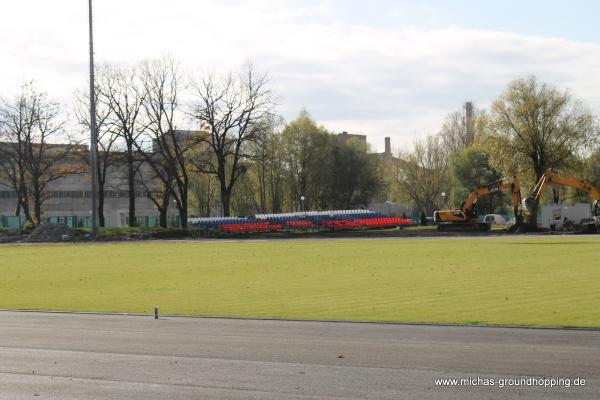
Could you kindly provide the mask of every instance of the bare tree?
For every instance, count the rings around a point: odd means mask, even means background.
[[[144,188],[147,196],[153,203],[159,211],[159,226],[164,228],[168,227],[168,212],[171,190],[170,186],[173,182],[163,182],[160,177],[153,174],[145,174],[142,168],[138,172],[138,184]],[[157,187],[157,182],[161,182],[160,187]]]
[[[98,137],[99,157],[98,155],[96,166],[98,178],[98,206],[99,226],[105,227],[104,205],[105,199],[105,188],[110,168],[118,164],[120,160],[118,156],[113,151],[119,138],[114,126],[111,123],[111,109],[106,105],[110,102],[106,99],[99,101],[98,96],[102,96],[105,91],[96,90],[95,94],[96,98],[96,130]],[[77,91],[75,95],[76,100],[75,113],[79,124],[90,129],[89,94]],[[105,69],[99,69],[99,76],[107,71]],[[91,161],[89,157],[87,158],[88,166]],[[100,77],[100,82],[106,81]]]
[[[212,74],[206,76],[194,85],[198,100],[193,107],[191,114],[200,124],[200,129],[205,130],[208,134],[198,136],[197,141],[209,146],[216,157],[206,158],[194,163],[199,172],[215,175],[219,182],[223,215],[229,216],[232,192],[237,181],[247,170],[247,160],[251,160],[253,156],[249,144],[255,142],[263,129],[268,129],[268,124],[260,124],[272,115],[274,103],[272,92],[269,87],[266,75],[258,74],[250,63],[238,77],[230,76],[219,78]]]
[[[416,141],[413,152],[401,154],[397,166],[397,173],[398,185],[400,189],[400,196],[406,200],[411,201],[420,211],[424,211],[430,216],[438,205],[439,206],[442,200],[441,193],[445,191],[448,187],[447,170],[447,158],[440,137],[436,136],[429,136],[424,139]]]
[[[173,198],[177,207],[182,228],[187,228],[188,197],[189,185],[189,165],[187,161],[187,155],[195,142],[194,137],[189,131],[180,131],[176,129],[176,120],[179,115],[179,92],[181,88],[181,76],[175,61],[169,58],[144,62],[141,67],[141,78],[144,88],[143,115],[145,122],[145,135],[151,139],[152,149],[143,149],[138,142],[138,152],[153,171],[155,177],[160,181],[163,188],[169,192],[169,197]]]
[[[216,179],[215,175],[205,174],[193,174],[191,178],[190,190],[195,200],[195,210],[197,210],[198,215],[202,217],[210,217],[214,206],[217,200],[217,193],[218,189],[216,183]]]
[[[106,107],[110,112],[109,117],[106,122],[117,136],[124,147],[122,154],[124,162],[127,168],[127,175],[126,179],[128,187],[129,207],[128,213],[129,217],[129,226],[136,226],[137,222],[136,213],[136,177],[140,164],[140,158],[137,150],[139,143],[140,137],[144,131],[140,116],[145,98],[146,93],[140,82],[138,69],[133,67],[105,65],[99,69],[97,87],[99,107]]]
[[[478,121],[483,112],[474,107],[471,103],[467,103],[462,109],[448,114],[439,132],[440,137],[448,155],[458,152],[474,144],[478,134],[479,126]]]
[[[51,144],[53,140],[64,135],[64,122],[61,118],[59,104],[51,101],[45,93],[38,92],[33,83],[23,85],[21,95],[13,102],[4,102],[0,108],[3,135],[6,142],[2,146],[2,174],[17,194],[18,209],[22,208],[26,218],[30,223],[37,224],[41,223],[42,217],[42,205],[47,198],[46,191],[48,184],[68,174],[81,172],[82,165],[66,158],[75,159],[79,157],[73,145]],[[33,208],[33,216],[30,209]]]
[[[12,188],[15,192],[17,197],[17,203],[15,215],[20,216],[22,211],[26,219],[29,223],[33,224],[33,220],[29,207],[29,193],[27,181],[27,159],[26,144],[28,135],[27,131],[33,129],[35,117],[29,108],[25,106],[24,100],[26,87],[23,87],[21,98],[16,101],[16,105],[5,100],[0,104],[0,137],[2,141],[0,144],[0,181],[5,185]]]

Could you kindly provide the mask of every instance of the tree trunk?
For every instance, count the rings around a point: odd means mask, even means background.
[[[228,194],[226,190],[221,190],[221,195],[222,213],[224,217],[229,217],[230,215],[230,197],[229,192]]]
[[[136,212],[135,185],[135,167],[134,165],[132,149],[130,147],[127,152],[129,154],[127,155],[128,159],[127,161],[128,167],[128,185],[129,207],[129,226],[133,227],[137,226]]]
[[[104,206],[104,184],[99,184],[98,191],[98,210],[99,226],[101,227],[105,227]]]
[[[171,186],[171,182],[167,182],[166,186],[161,195],[160,202],[155,201],[155,204],[159,210],[159,225],[163,228],[168,228],[168,209],[170,205],[171,193],[169,187]]]
[[[25,203],[22,203],[22,207],[24,212],[24,215],[26,219],[26,221],[33,225],[34,225],[34,220],[33,220],[29,206],[30,205],[25,205]]]
[[[167,215],[168,207],[164,206],[159,209],[159,223],[160,227],[165,228],[169,227],[168,226]]]
[[[41,201],[40,194],[38,193],[34,193],[34,222],[36,226],[41,224]]]
[[[21,184],[20,190],[18,194],[19,197],[18,201],[20,204],[27,222],[28,222],[32,225],[34,225],[34,221],[31,215],[31,212],[29,202],[29,196],[28,191],[25,185]]]
[[[228,191],[225,174],[225,165],[219,165],[218,174],[220,189],[222,209],[222,213],[224,217],[230,217],[230,191]]]
[[[181,199],[180,197],[181,204],[178,204],[178,209],[179,211],[181,228],[186,229],[187,229],[187,194],[184,190],[184,193],[181,193]]]
[[[260,213],[266,213],[267,209],[267,205],[266,180],[266,175],[265,166],[259,166],[259,187]]]

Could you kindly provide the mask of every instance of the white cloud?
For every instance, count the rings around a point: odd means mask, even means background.
[[[381,150],[384,136],[391,136],[396,145],[411,143],[415,136],[436,132],[445,114],[458,109],[466,99],[485,107],[502,91],[509,80],[533,73],[543,79],[569,88],[596,111],[600,111],[600,46],[554,38],[534,37],[493,31],[473,30],[450,26],[439,28],[408,26],[397,28],[355,25],[339,20],[327,2],[299,6],[300,2],[263,0],[237,2],[225,1],[96,0],[96,53],[98,61],[129,62],[170,53],[190,68],[205,70],[232,70],[251,58],[261,69],[268,70],[282,100],[281,111],[288,119],[294,118],[302,107],[306,107],[315,118],[333,130],[359,131],[369,135],[369,141]],[[68,103],[74,89],[86,86],[87,62],[86,2],[70,0],[22,0],[4,6],[8,17],[0,27],[0,54],[4,55],[0,68],[0,94],[15,92],[22,80],[34,78],[53,95]]]

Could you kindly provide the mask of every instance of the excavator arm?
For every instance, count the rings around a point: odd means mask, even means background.
[[[594,215],[599,216],[600,214],[600,191],[595,187],[589,183],[567,174],[562,173],[559,175],[552,169],[548,169],[537,183],[531,196],[523,200],[523,206],[528,212],[532,211],[534,204],[536,204],[542,196],[550,184],[555,184],[570,187],[588,192],[592,198],[594,209]]]
[[[518,177],[514,176],[512,182],[501,181],[486,185],[478,188],[470,194],[467,200],[462,207],[462,211],[466,214],[471,210],[477,199],[497,192],[502,192],[510,190],[515,216],[519,214],[520,194],[520,185]]]
[[[442,230],[446,230],[452,226],[462,226],[471,225],[484,230],[489,228],[489,224],[481,224],[477,222],[478,213],[477,200],[482,197],[495,193],[500,192],[510,191],[516,220],[516,224],[520,224],[522,220],[521,214],[519,210],[520,202],[520,185],[518,177],[514,176],[512,181],[500,181],[479,187],[470,194],[459,210],[442,210],[434,212],[434,221],[440,224],[438,228]]]

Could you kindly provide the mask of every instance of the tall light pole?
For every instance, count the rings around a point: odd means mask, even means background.
[[[93,17],[92,0],[88,0],[89,12],[89,42],[90,72],[90,145],[90,152],[91,158],[90,162],[91,176],[91,189],[92,197],[91,201],[92,213],[92,233],[93,237],[97,238],[99,233],[98,218],[98,186],[97,163],[98,153],[96,123],[96,110],[95,87],[94,64],[93,35]]]

